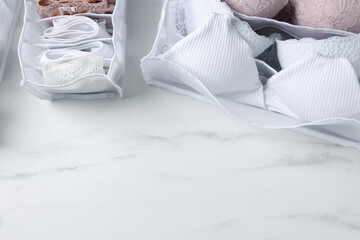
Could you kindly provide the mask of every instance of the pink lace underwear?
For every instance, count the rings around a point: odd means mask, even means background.
[[[293,19],[293,23],[300,25],[314,27],[335,29],[348,31],[356,33],[360,33],[360,0],[290,0],[294,10]]]
[[[348,31],[356,33],[360,33],[360,0],[222,0],[225,2],[236,11],[240,13],[252,16],[257,16],[267,18],[275,18],[279,20],[285,20],[297,25],[321,28],[327,28]]]
[[[280,11],[282,9],[288,4],[288,0],[222,0],[224,1],[232,8],[237,11],[241,13],[246,15],[262,17],[267,18],[272,18],[276,16]]]
[[[43,18],[62,15],[71,15],[81,13],[95,13],[97,14],[112,13],[114,8],[114,4],[110,3],[106,0],[39,0],[37,4],[37,10],[40,16]]]

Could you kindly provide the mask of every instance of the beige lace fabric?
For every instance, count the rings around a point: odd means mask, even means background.
[[[99,14],[112,13],[114,8],[114,4],[110,3],[106,0],[39,0],[37,4],[37,10],[40,16],[40,17],[44,18],[63,15],[72,15],[82,13],[94,13]]]
[[[334,29],[352,32],[356,33],[360,33],[360,0],[222,0],[225,2],[233,9],[238,12],[247,15],[268,18],[275,18],[281,21],[286,21],[296,25],[320,28]]]
[[[230,7],[239,12],[243,14],[251,16],[255,16],[267,18],[272,18],[276,16],[288,3],[290,1],[286,0],[224,0]]]
[[[327,28],[348,31],[356,33],[360,33],[360,0],[290,0],[292,5],[294,14],[293,17],[293,23],[298,25],[321,28]]]

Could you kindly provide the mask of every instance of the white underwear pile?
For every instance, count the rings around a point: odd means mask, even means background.
[[[235,13],[221,0],[165,0],[163,7],[163,12],[158,35],[152,52],[142,60],[142,71],[146,82],[185,95],[220,106],[238,118],[257,126],[268,128],[290,128],[341,144],[360,148],[360,36],[349,32],[302,27],[258,17],[250,17]]]
[[[89,56],[89,57],[96,56],[102,57],[104,68],[110,68],[111,59],[114,54],[114,49],[112,45],[104,42],[94,41],[96,42],[91,42],[80,45],[72,46],[73,47],[58,48],[48,49],[43,52],[39,57],[39,61],[42,66],[49,63],[62,63],[66,62],[73,61],[80,57]]]
[[[61,45],[66,44],[78,44],[88,42],[95,40],[99,41],[100,40],[106,41],[110,39],[111,35],[106,31],[106,20],[95,20],[88,17],[82,16],[65,16],[56,18],[51,21],[53,26],[46,29],[41,39],[46,43],[51,44],[57,44]]]
[[[63,98],[75,98],[86,99],[116,96],[118,94],[122,95],[122,85],[125,69],[126,24],[125,26],[126,0],[116,0],[113,14],[108,13],[104,14],[86,13],[73,15],[57,16],[42,19],[37,13],[37,4],[32,0],[25,0],[26,6],[25,22],[19,45],[19,55],[23,78],[22,84],[32,93],[40,98],[49,100]]]

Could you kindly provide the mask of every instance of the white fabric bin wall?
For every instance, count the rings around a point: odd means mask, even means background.
[[[1,82],[3,75],[8,56],[13,40],[15,30],[17,25],[22,4],[22,0],[2,0],[0,3],[0,82]]]

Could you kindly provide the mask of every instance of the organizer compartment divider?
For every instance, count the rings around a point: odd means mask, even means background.
[[[110,38],[105,38],[93,39],[106,43],[112,44],[114,48],[114,54],[109,68],[105,74],[94,74],[76,79],[76,80],[67,84],[58,86],[49,86],[43,84],[42,68],[38,58],[42,51],[51,48],[71,47],[71,44],[66,45],[48,44],[41,40],[44,30],[52,26],[52,21],[63,16],[58,16],[41,19],[36,10],[37,0],[25,0],[25,6],[24,27],[21,35],[18,49],[23,78],[22,83],[30,92],[41,99],[50,100],[65,98],[86,99],[92,99],[108,97],[113,97],[119,94],[122,98],[122,86],[125,69],[125,60],[127,31],[126,26],[126,0],[117,0],[113,14],[95,14],[91,13],[77,14],[77,16],[85,16],[97,20],[106,20],[106,30],[113,36]]]

